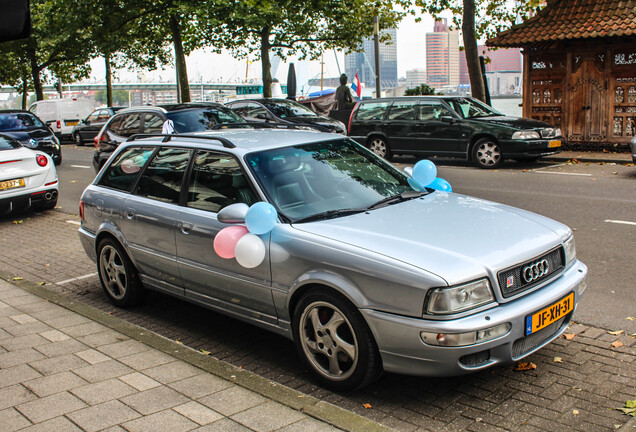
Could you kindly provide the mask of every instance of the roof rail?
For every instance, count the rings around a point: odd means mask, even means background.
[[[131,142],[139,139],[146,138],[154,138],[163,137],[162,143],[168,142],[174,137],[183,138],[198,139],[216,141],[220,142],[225,148],[234,148],[236,147],[232,142],[225,138],[217,136],[201,135],[175,134],[134,134],[127,139],[126,142]]]

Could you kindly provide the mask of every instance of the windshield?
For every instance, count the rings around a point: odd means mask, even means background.
[[[343,210],[342,214],[348,214],[344,210],[367,209],[382,199],[413,190],[408,183],[407,176],[390,164],[356,143],[348,139],[300,145],[247,154],[245,158],[247,163],[272,203],[277,207],[278,211],[293,222],[318,214]]]
[[[276,116],[280,118],[301,117],[317,117],[317,114],[308,108],[294,101],[280,100],[275,101],[271,100],[262,100],[261,103]]]
[[[37,128],[45,128],[44,124],[36,117],[29,113],[4,113],[0,114],[0,131],[14,131],[27,130]]]
[[[212,108],[203,108],[182,110],[167,113],[167,117],[174,122],[174,128],[177,133],[185,133],[218,129],[218,125],[242,123],[246,121],[228,108],[224,107],[214,107]]]
[[[17,141],[5,136],[0,136],[0,151],[4,150],[8,150],[15,149],[21,147],[21,144]]]
[[[473,118],[493,116],[501,116],[502,114],[491,107],[477,100],[468,98],[461,98],[457,99],[452,99],[447,101],[462,118]]]

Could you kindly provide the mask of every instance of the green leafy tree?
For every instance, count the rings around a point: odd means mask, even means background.
[[[127,106],[129,101],[129,92],[125,90],[113,90],[110,96],[110,102],[108,98],[107,90],[100,90],[95,93],[95,99],[98,104],[103,104],[109,106]]]
[[[0,58],[2,58],[2,65],[0,68],[0,84],[14,87],[18,93],[22,94],[21,108],[26,110],[29,85],[29,81],[30,71],[28,59],[26,56],[26,52],[23,46],[24,41],[13,41],[0,44]]]
[[[455,28],[461,28],[471,88],[472,95],[482,101],[486,101],[485,86],[481,73],[477,43],[479,39],[493,36],[498,32],[511,26],[519,19],[524,18],[539,5],[540,0],[527,0],[517,1],[512,4],[507,0],[415,0],[415,5],[420,7],[422,11],[437,17],[444,11],[452,11]]]
[[[404,94],[405,96],[426,95],[434,95],[436,94],[435,89],[429,86],[428,84],[423,83],[418,86],[414,88],[412,88],[406,89]]]
[[[389,28],[397,25],[405,13],[394,10],[394,5],[409,6],[411,2],[404,0],[395,1],[379,0],[373,3],[362,0],[228,0],[224,2],[207,2],[210,13],[206,16],[203,10],[200,15],[205,19],[206,39],[211,45],[229,49],[241,59],[255,53],[262,63],[263,97],[271,97],[271,87],[272,81],[270,55],[271,51],[283,59],[296,54],[301,58],[317,59],[325,50],[333,48],[343,48],[353,50],[360,46],[363,39],[373,33],[373,15],[379,15],[382,28]],[[218,17],[222,17],[222,25],[212,25],[219,22]]]

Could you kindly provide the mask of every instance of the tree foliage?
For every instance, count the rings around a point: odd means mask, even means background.
[[[423,83],[414,88],[410,88],[406,89],[404,94],[405,96],[426,95],[434,95],[436,94],[435,89],[429,86],[428,84]]]
[[[372,17],[376,14],[380,17],[382,28],[395,27],[404,14],[394,10],[394,5],[399,4],[407,5],[411,2],[401,0],[392,2],[388,0],[379,0],[373,3],[362,0],[225,0],[225,3],[213,1],[208,9],[213,14],[206,17],[206,23],[220,23],[206,26],[205,38],[212,46],[230,49],[239,59],[254,55],[262,62],[263,97],[271,97],[271,86],[272,82],[270,56],[272,52],[283,59],[293,55],[298,55],[300,59],[317,59],[326,49],[339,48],[355,50],[366,36],[372,35],[373,29]]]

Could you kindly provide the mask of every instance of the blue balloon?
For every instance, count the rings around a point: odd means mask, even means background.
[[[448,181],[442,178],[436,178],[427,186],[435,190],[447,192],[452,192],[452,188]]]
[[[427,186],[436,178],[437,173],[437,169],[433,162],[429,160],[421,160],[416,163],[413,168],[413,173],[412,178],[422,185]]]
[[[426,190],[424,186],[421,185],[411,177],[408,177],[407,181],[414,191],[423,192]]]
[[[278,215],[277,210],[270,204],[262,201],[254,204],[249,208],[245,216],[245,223],[250,233],[257,235],[265,234],[272,230],[277,223]]]

